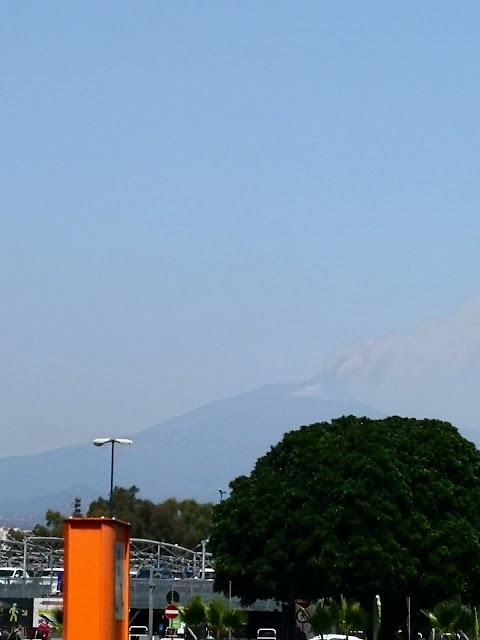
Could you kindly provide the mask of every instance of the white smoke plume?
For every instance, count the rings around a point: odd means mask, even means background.
[[[307,384],[301,392],[306,395],[324,394],[326,387],[339,385],[366,403],[372,404],[386,413],[395,413],[417,417],[435,417],[450,420],[458,426],[464,425],[471,435],[478,432],[475,425],[479,424],[478,435],[480,440],[480,422],[477,417],[479,411],[477,399],[480,386],[480,298],[463,305],[447,318],[425,322],[413,330],[406,332],[394,332],[384,336],[363,341],[337,352],[326,363],[318,375]]]

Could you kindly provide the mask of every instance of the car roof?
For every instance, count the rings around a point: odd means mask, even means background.
[[[324,640],[344,640],[348,637],[348,639],[349,640],[364,640],[358,637],[359,636],[348,634],[350,635],[342,634],[322,634],[324,635],[320,635],[314,636],[316,637],[311,640]]]

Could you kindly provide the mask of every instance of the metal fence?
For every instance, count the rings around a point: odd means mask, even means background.
[[[131,571],[138,571],[150,567],[162,569],[171,577],[178,578],[205,578],[205,572],[212,568],[212,554],[207,551],[207,541],[203,540],[195,549],[188,549],[176,544],[148,539],[132,538],[130,542],[130,563]],[[33,576],[48,568],[63,566],[63,538],[47,537],[26,537],[23,541],[8,540],[2,541],[0,545],[0,567],[20,567],[27,573]]]
[[[195,549],[189,549],[167,542],[144,539],[132,538],[130,542],[130,606],[139,609],[148,608],[150,588],[153,592],[154,609],[163,609],[171,601],[185,604],[195,595],[199,595],[206,604],[216,595],[213,590],[214,580],[205,578],[213,571],[212,554],[207,551],[207,541],[203,540]],[[50,598],[58,595],[59,587],[55,573],[51,571],[50,578],[38,575],[47,569],[63,567],[63,538],[37,537],[29,537],[22,541],[2,541],[0,545],[0,567],[21,567],[25,575],[21,578],[0,578],[0,598]],[[273,600],[258,602],[248,609],[259,611],[273,611],[278,606]],[[235,607],[241,605],[235,597],[230,600]],[[134,577],[140,570],[143,577]],[[150,579],[150,567],[153,571]]]

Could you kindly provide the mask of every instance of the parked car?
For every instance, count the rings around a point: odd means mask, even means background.
[[[311,639],[314,640],[327,640],[345,640],[348,636],[348,640],[363,640],[363,639],[357,636],[349,634],[347,637],[345,634],[331,633],[332,634],[328,634],[318,635]]]
[[[40,579],[39,584],[45,587],[45,593],[51,595],[58,595],[63,593],[63,581],[64,571],[63,567],[56,567],[52,568],[48,568],[44,569],[37,575]]]
[[[0,584],[8,584],[22,581],[30,577],[29,573],[23,570],[23,568],[13,567],[0,567]]]
[[[172,579],[173,577],[172,572],[168,569],[164,567],[154,568],[153,567],[152,574],[153,579]],[[139,570],[136,575],[132,576],[133,578],[144,579],[150,579],[150,567],[144,567]]]

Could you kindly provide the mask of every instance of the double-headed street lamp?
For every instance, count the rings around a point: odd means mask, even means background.
[[[120,438],[97,438],[92,441],[95,446],[103,446],[104,444],[111,443],[111,464],[110,483],[109,506],[109,516],[113,518],[113,488],[114,466],[114,450],[115,444],[131,445],[134,442],[130,439]]]

